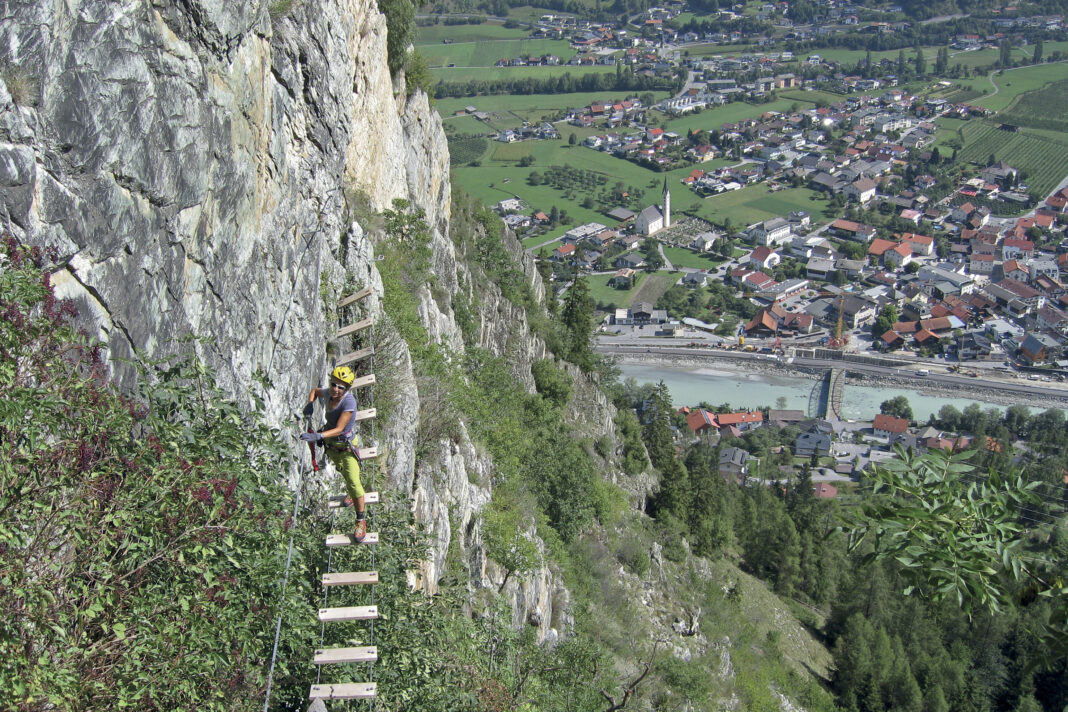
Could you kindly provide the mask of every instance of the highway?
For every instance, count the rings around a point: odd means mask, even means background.
[[[1020,396],[1021,404],[1028,405],[1027,400],[1036,396],[1053,400],[1063,400],[1068,407],[1068,387],[1054,387],[1048,384],[1038,384],[1028,381],[1006,380],[996,380],[986,373],[980,378],[933,372],[926,376],[920,375],[916,370],[907,368],[891,369],[881,366],[831,359],[802,358],[796,357],[790,362],[772,355],[710,348],[698,348],[652,344],[648,346],[598,343],[595,349],[604,354],[622,356],[631,355],[693,358],[712,361],[718,360],[747,361],[778,364],[786,368],[795,367],[825,369],[838,368],[852,372],[907,379],[917,386],[949,386],[962,387],[977,391],[983,390]],[[941,364],[931,364],[935,368],[946,368]]]

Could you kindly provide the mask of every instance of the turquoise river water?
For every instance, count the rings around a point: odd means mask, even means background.
[[[767,406],[775,408],[780,396],[786,399],[785,408],[807,411],[811,392],[816,381],[803,377],[771,373],[741,373],[719,368],[688,368],[666,364],[648,364],[620,363],[621,379],[634,378],[640,383],[656,383],[662,380],[667,386],[676,407],[696,405],[701,402],[717,405],[727,403],[739,409]],[[907,396],[912,409],[914,420],[926,421],[929,415],[936,414],[943,405],[952,405],[961,410],[972,403],[1004,410],[1005,406],[973,399],[928,394],[915,390],[847,384],[843,393],[842,418],[857,420],[871,420],[878,412],[881,402],[899,395]]]

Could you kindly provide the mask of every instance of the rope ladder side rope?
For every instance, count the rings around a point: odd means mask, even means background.
[[[315,682],[309,693],[310,700],[366,699],[370,710],[376,709],[377,686],[374,680],[374,667],[377,657],[374,635],[374,626],[378,613],[375,603],[375,584],[377,580],[375,545],[379,539],[377,532],[373,531],[375,518],[373,509],[367,506],[380,501],[375,480],[378,450],[375,445],[376,413],[374,406],[374,374],[373,317],[367,317],[346,325],[345,318],[349,310],[372,293],[370,288],[364,288],[339,301],[339,322],[335,339],[356,338],[358,334],[367,333],[370,344],[334,359],[334,367],[366,361],[369,373],[353,380],[352,390],[365,389],[368,395],[364,410],[357,410],[354,416],[359,426],[369,421],[369,445],[360,449],[361,479],[368,478],[364,499],[366,524],[365,538],[357,544],[354,537],[346,534],[330,534],[326,540],[327,551],[326,572],[322,577],[323,595],[320,611],[320,640],[313,661],[317,668]],[[363,647],[333,648],[324,647],[327,622],[344,622],[369,620],[369,645]],[[339,572],[335,570],[333,548],[351,546],[370,548],[371,566],[369,571],[355,572]],[[368,681],[354,683],[322,683],[323,666],[334,663],[368,663]],[[330,588],[352,585],[369,585],[370,606],[329,607]],[[326,505],[331,509],[330,532],[337,531],[337,510],[344,507],[346,495],[332,496]]]

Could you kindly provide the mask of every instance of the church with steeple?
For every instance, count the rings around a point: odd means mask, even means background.
[[[670,193],[668,187],[667,179],[665,178],[663,187],[662,202],[660,206],[653,205],[647,207],[639,213],[635,221],[635,229],[638,234],[645,235],[651,235],[671,226],[671,216]]]

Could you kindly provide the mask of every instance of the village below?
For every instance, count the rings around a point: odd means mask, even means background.
[[[529,79],[552,67],[611,68],[608,81],[646,91],[594,92],[585,106],[560,105],[537,121],[527,112],[485,109],[487,96],[447,99],[466,90],[448,81],[448,68],[437,72],[439,105],[456,106],[447,122],[458,181],[486,201],[480,170],[496,177],[494,207],[538,260],[543,276],[561,301],[581,281],[595,306],[600,350],[626,359],[651,348],[671,359],[673,347],[719,359],[755,353],[787,370],[814,359],[826,361],[827,388],[808,411],[755,410],[760,403],[734,403],[732,412],[718,412],[710,404],[684,403],[679,428],[695,437],[741,434],[766,423],[801,425],[791,447],[795,457],[822,461],[837,479],[901,442],[918,449],[1000,448],[985,432],[967,431],[951,411],[929,423],[911,423],[907,399],[892,399],[865,429],[839,420],[834,391],[861,364],[889,369],[912,388],[954,389],[1012,405],[1021,393],[982,394],[987,383],[1025,381],[1055,405],[1068,398],[1060,386],[1068,372],[1064,343],[1068,329],[1068,247],[1062,218],[1068,199],[1068,132],[1068,123],[1042,110],[1043,102],[1068,102],[1068,72],[1060,62],[1067,33],[1059,15],[1014,13],[926,22],[838,2],[823,2],[799,11],[797,4],[750,4],[705,15],[681,4],[651,9],[622,23],[586,21],[554,13],[530,21],[528,41],[564,41],[569,54],[511,56],[495,60],[496,71],[523,66]],[[738,479],[751,453],[732,447],[721,449],[721,474]],[[1004,103],[986,101],[1010,85],[1013,71],[1043,77]]]

